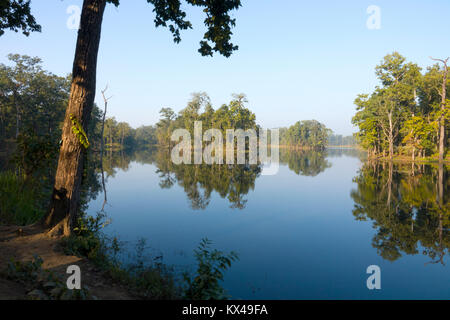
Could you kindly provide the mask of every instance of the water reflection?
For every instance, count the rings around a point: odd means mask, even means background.
[[[204,209],[209,205],[212,192],[215,191],[223,198],[227,198],[230,203],[232,208],[243,209],[248,201],[244,198],[255,186],[255,181],[262,171],[260,165],[230,165],[224,164],[220,165],[216,164],[212,165],[203,164],[199,165],[188,165],[184,164],[176,165],[171,162],[169,152],[163,150],[159,150],[156,154],[155,163],[160,180],[159,184],[161,188],[170,188],[177,182],[184,190],[191,204],[191,209]]]
[[[260,175],[263,168],[259,165],[209,165],[203,164],[199,165],[173,164],[170,158],[170,154],[167,149],[157,148],[137,151],[130,153],[119,152],[113,153],[107,153],[104,157],[104,168],[107,179],[115,176],[117,169],[127,171],[132,160],[141,164],[152,164],[156,166],[160,181],[159,186],[163,189],[169,189],[177,184],[182,187],[189,200],[191,209],[205,209],[210,203],[211,195],[213,191],[217,192],[221,197],[228,200],[231,208],[244,209],[247,202],[246,195],[255,188],[255,181]],[[280,163],[286,165],[298,175],[315,176],[332,166],[326,159],[327,151],[320,152],[300,150],[280,149]]]
[[[331,163],[326,159],[327,151],[300,150],[286,149],[280,149],[280,163],[288,166],[290,170],[294,172],[298,175],[309,176],[315,176],[322,172],[331,167]]]
[[[390,278],[389,290],[383,290],[376,296],[382,298],[445,298],[448,293],[449,270],[441,265],[447,263],[450,242],[447,168],[429,165],[393,164],[386,162],[367,162],[360,151],[349,149],[329,149],[320,153],[308,151],[280,149],[280,172],[274,176],[263,176],[259,166],[197,165],[173,165],[166,150],[147,149],[130,153],[106,153],[103,158],[106,171],[109,206],[107,212],[113,221],[110,232],[131,243],[139,237],[144,237],[156,248],[165,254],[166,262],[182,266],[191,263],[188,254],[202,237],[208,236],[226,250],[239,252],[241,259],[230,271],[224,284],[234,297],[251,299],[266,298],[294,299],[303,298],[373,298],[373,292],[366,290],[366,267],[371,264],[379,265]],[[91,214],[101,207],[102,200],[100,196],[90,207]],[[408,282],[416,276],[419,282]],[[90,190],[99,190],[99,184]],[[241,214],[229,214],[237,211]]]
[[[447,170],[444,166],[397,164],[385,162],[364,162],[357,176],[353,178],[356,188],[350,192],[354,203],[353,214],[358,221],[371,221],[376,232],[372,240],[372,246],[377,249],[378,254],[386,260],[395,261],[405,254],[410,255],[422,254],[428,256],[431,263],[444,263],[444,257],[449,252],[450,242],[450,206],[448,202],[448,183],[445,177]],[[211,203],[211,194],[215,192],[228,201],[231,208],[243,210],[246,206],[248,194],[255,190],[255,181],[261,174],[261,165],[174,165],[170,159],[170,153],[165,149],[154,148],[130,153],[119,152],[106,154],[104,158],[104,166],[107,178],[114,177],[118,169],[127,171],[132,161],[142,164],[151,164],[155,166],[159,179],[159,188],[170,189],[177,185],[181,187],[186,195],[191,208],[195,210],[205,210]],[[305,150],[280,149],[280,163],[298,175],[315,177],[331,167],[331,158],[346,156],[358,157],[364,161],[364,153],[354,149],[330,149],[320,152]]]
[[[391,261],[399,259],[403,254],[410,255],[422,254],[429,257],[429,263],[444,263],[444,258],[450,247],[450,207],[448,201],[448,183],[445,177],[447,173],[443,165],[438,166],[424,165],[400,164],[373,162],[367,162],[362,167],[354,180],[357,186],[350,194],[355,203],[353,213],[357,220],[371,220],[376,233],[372,240],[372,245],[384,259]]]

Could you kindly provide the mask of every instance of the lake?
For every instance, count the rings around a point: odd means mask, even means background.
[[[234,299],[446,299],[450,296],[449,248],[450,244],[447,168],[428,165],[395,164],[365,161],[364,154],[352,149],[329,149],[323,152],[280,150],[280,166],[278,174],[270,176],[261,175],[259,166],[173,165],[164,150],[149,150],[128,154],[118,152],[104,155],[108,201],[105,210],[113,223],[104,230],[125,242],[125,248],[131,250],[138,239],[145,238],[153,254],[162,255],[164,263],[173,265],[180,270],[195,270],[193,251],[205,236],[213,241],[213,247],[226,252],[235,251],[240,257],[226,273],[223,286]],[[380,266],[381,273],[381,290],[369,290],[366,284],[368,277],[367,268],[372,265]],[[104,197],[101,193],[88,204],[88,212],[94,214],[101,209]]]

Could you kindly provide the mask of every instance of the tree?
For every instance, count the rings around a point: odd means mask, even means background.
[[[419,114],[406,121],[405,121],[404,125],[400,131],[404,134],[403,143],[406,143],[411,146],[412,161],[415,161],[416,150],[419,150],[419,154],[425,149],[431,149],[432,145],[431,137],[433,136],[434,128]]]
[[[131,135],[131,131],[132,129],[128,123],[124,122],[120,122],[117,124],[117,128],[119,136],[121,149],[125,148],[124,147],[124,142],[126,142],[130,136]]]
[[[104,139],[106,136],[107,146],[111,149],[112,149],[114,145],[114,139],[117,135],[118,128],[117,127],[118,125],[116,119],[115,121],[115,117],[110,117],[105,120],[105,128],[106,130]]]
[[[356,133],[355,136],[361,146],[369,151],[369,157],[371,154],[376,155],[379,151],[381,147],[380,144],[380,139],[381,129],[376,119],[375,112],[376,111],[367,94],[361,94],[355,99],[354,103],[357,107],[357,112],[352,119],[352,124],[359,126],[359,132]]]
[[[137,128],[134,133],[134,146],[138,148],[147,147],[151,145],[156,145],[158,142],[156,136],[156,128],[153,126],[142,126],[138,128]]]
[[[328,138],[331,132],[326,126],[319,122],[315,120],[305,120],[303,121],[299,121],[290,127],[286,129],[280,130],[280,139],[282,144],[295,147],[307,148],[312,149],[319,150],[323,150],[326,146],[328,142]]]
[[[440,97],[441,95],[441,100],[439,113],[438,117],[439,129],[439,162],[443,162],[445,151],[446,146],[445,139],[445,135],[446,121],[449,115],[449,112],[447,104],[447,96],[446,94],[448,74],[448,68],[447,63],[449,58],[444,60],[440,59],[431,59],[441,62],[443,65],[442,87],[439,93]]]
[[[17,32],[21,30],[24,35],[28,36],[30,32],[37,31],[41,31],[41,26],[37,24],[34,17],[32,16],[30,6],[30,0],[0,0],[0,36],[4,35],[5,29],[8,29]]]
[[[172,124],[175,118],[175,112],[170,108],[163,108],[158,112],[162,115],[160,120],[156,125],[157,128],[156,133],[158,139],[158,143],[163,146],[168,146],[170,149],[171,136]]]
[[[384,57],[383,61],[376,68],[376,74],[380,80],[384,87],[378,90],[377,89],[376,100],[380,117],[380,123],[389,144],[389,158],[392,159],[394,154],[394,143],[398,133],[400,123],[406,110],[414,109],[416,86],[419,68],[415,65],[410,63],[405,63],[406,59],[397,52],[395,52]]]
[[[83,169],[84,148],[80,141],[80,136],[75,134],[73,130],[74,122],[80,124],[86,132],[94,100],[96,88],[96,74],[97,60],[103,15],[107,2],[119,6],[119,0],[84,0],[83,4],[73,67],[71,92],[64,122],[60,153],[54,188],[49,211],[42,222],[43,226],[52,233],[62,233],[69,236],[78,212],[78,206],[80,191],[81,176]],[[185,0],[192,6],[201,7],[206,15],[204,22],[207,28],[200,46],[199,52],[204,56],[212,56],[215,51],[227,57],[239,48],[230,42],[232,33],[231,29],[235,24],[235,19],[230,18],[229,11],[240,8],[241,0],[225,0],[221,1],[201,0]],[[186,14],[181,7],[181,0],[148,0],[154,7],[156,27],[161,26],[168,27],[173,35],[173,39],[177,43],[181,40],[180,31],[193,27],[186,18]],[[76,132],[82,132],[79,127]]]
[[[59,77],[42,69],[42,62],[40,58],[23,55],[13,54],[9,54],[8,58],[14,64],[11,66],[0,64],[0,142],[10,139],[15,140],[25,131],[33,131],[35,135],[46,135],[51,136],[52,142],[56,143],[60,137],[60,123],[64,116],[64,112],[67,105],[70,77]]]
[[[420,68],[415,64],[407,62],[405,58],[395,52],[387,56],[376,68],[376,73],[381,83],[371,95],[364,94],[357,97],[355,103],[357,111],[351,122],[359,127],[359,131],[356,135],[362,147],[369,151],[369,156],[385,155],[387,151],[391,160],[394,154],[410,153],[413,162],[417,151],[423,156],[439,153],[442,162],[445,152],[446,123],[449,117],[449,110],[445,93],[450,87],[449,81],[445,79],[445,64],[443,73],[438,64],[428,68],[427,72],[422,74]]]
[[[211,107],[211,103],[210,98],[205,92],[195,92],[197,93],[192,93],[192,97],[188,104],[180,113],[179,120],[183,122],[184,128],[190,132],[191,136],[195,135],[194,134],[194,122],[200,119],[200,112],[203,108],[205,111],[208,106]],[[170,136],[169,139],[170,141]]]

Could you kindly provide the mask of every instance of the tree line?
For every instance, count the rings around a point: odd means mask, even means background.
[[[330,134],[328,138],[328,146],[356,146],[357,143],[354,136],[352,135],[348,136],[344,136],[339,134]]]
[[[5,150],[11,145],[18,146],[17,152],[22,153],[20,157],[38,160],[54,158],[60,143],[65,111],[69,99],[71,76],[57,76],[43,69],[41,58],[23,55],[9,54],[10,65],[0,64],[0,149]],[[102,137],[103,110],[94,104],[89,124],[87,137],[91,150],[99,152],[102,138],[106,150],[116,150],[140,148],[156,145],[169,147],[175,143],[170,140],[173,130],[181,128],[186,129],[194,136],[194,121],[201,121],[203,131],[213,128],[221,130],[224,136],[227,129],[253,129],[258,133],[261,128],[256,122],[256,115],[247,107],[248,101],[245,94],[233,94],[230,102],[216,109],[213,108],[210,97],[204,92],[193,93],[186,107],[177,113],[171,108],[161,108],[160,119],[155,125],[145,125],[134,129],[126,122],[118,121],[113,117],[106,117]],[[280,138],[281,144],[322,150],[334,137],[324,125],[314,120],[300,121],[288,128],[280,128]],[[41,156],[26,154],[41,151]]]
[[[315,120],[304,120],[297,122],[293,125],[287,128],[280,128],[280,145],[284,145],[288,146],[319,150],[323,150],[327,146],[329,137],[333,132],[323,124]]]
[[[449,103],[446,93],[450,86],[448,76],[447,60],[440,60],[435,64],[427,68],[425,72],[416,64],[408,61],[397,52],[385,56],[380,64],[376,66],[375,71],[380,83],[371,94],[359,94],[355,100],[357,111],[351,122],[360,129],[356,136],[360,145],[367,150],[371,157],[388,157],[392,160],[395,155],[409,155],[414,162],[416,156],[425,157],[430,156],[439,157],[440,162],[444,160],[449,131],[448,120],[450,116]]]
[[[256,123],[256,117],[254,113],[245,106],[249,102],[244,94],[232,94],[232,100],[227,104],[222,104],[222,106],[216,109],[213,108],[210,97],[203,91],[198,93],[193,93],[191,98],[186,107],[176,114],[171,108],[161,108],[160,113],[161,117],[159,121],[156,125],[156,134],[159,145],[168,147],[172,146],[171,136],[174,130],[179,129],[187,129],[191,136],[194,137],[194,121],[202,121],[202,133],[209,129],[217,129],[221,131],[224,138],[227,129],[240,129],[244,130],[252,129],[256,130],[260,128]]]
[[[71,76],[57,76],[43,69],[41,59],[37,57],[30,57],[25,55],[11,54],[7,56],[11,65],[0,64],[0,149],[5,150],[13,143],[21,143],[20,147],[28,148],[34,143],[38,149],[46,150],[45,145],[57,146],[61,138],[62,127],[69,97]],[[157,143],[155,126],[142,126],[135,129],[125,122],[118,122],[113,116],[105,119],[105,129],[103,135],[104,143],[107,148],[122,148],[141,147]],[[101,135],[101,130],[103,110],[94,104],[88,131],[88,139],[92,149],[99,151]]]
[[[25,176],[25,183],[39,194],[44,195],[51,193],[58,162],[58,152],[64,141],[63,129],[69,99],[72,75],[58,76],[44,69],[40,58],[16,54],[9,54],[9,64],[0,64],[0,162],[1,170],[12,169],[20,179]],[[193,135],[194,121],[202,121],[203,132],[214,127],[225,133],[227,129],[253,129],[258,133],[261,128],[256,122],[256,115],[247,107],[248,101],[245,94],[233,94],[229,102],[216,109],[212,105],[211,100],[205,92],[193,93],[186,107],[177,113],[172,108],[161,108],[161,119],[154,125],[149,125],[133,128],[126,122],[118,121],[113,117],[106,117],[103,124],[104,110],[94,103],[86,130],[81,126],[77,126],[78,121],[73,121],[70,128],[75,136],[85,134],[86,141],[84,167],[82,172],[83,182],[79,206],[83,207],[92,192],[87,189],[99,189],[100,185],[94,181],[100,165],[99,155],[104,144],[104,151],[133,150],[144,150],[151,146],[171,147],[171,133],[178,128],[186,129]],[[323,148],[326,144],[329,131],[324,125],[314,120],[297,122],[294,126],[280,130],[284,144]],[[42,208],[47,207],[47,199],[41,199]]]

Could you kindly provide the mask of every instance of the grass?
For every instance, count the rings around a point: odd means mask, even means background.
[[[34,223],[43,216],[44,211],[39,204],[43,196],[41,192],[37,188],[32,186],[32,183],[27,183],[23,177],[10,171],[0,172],[0,224],[5,225],[26,225]]]

